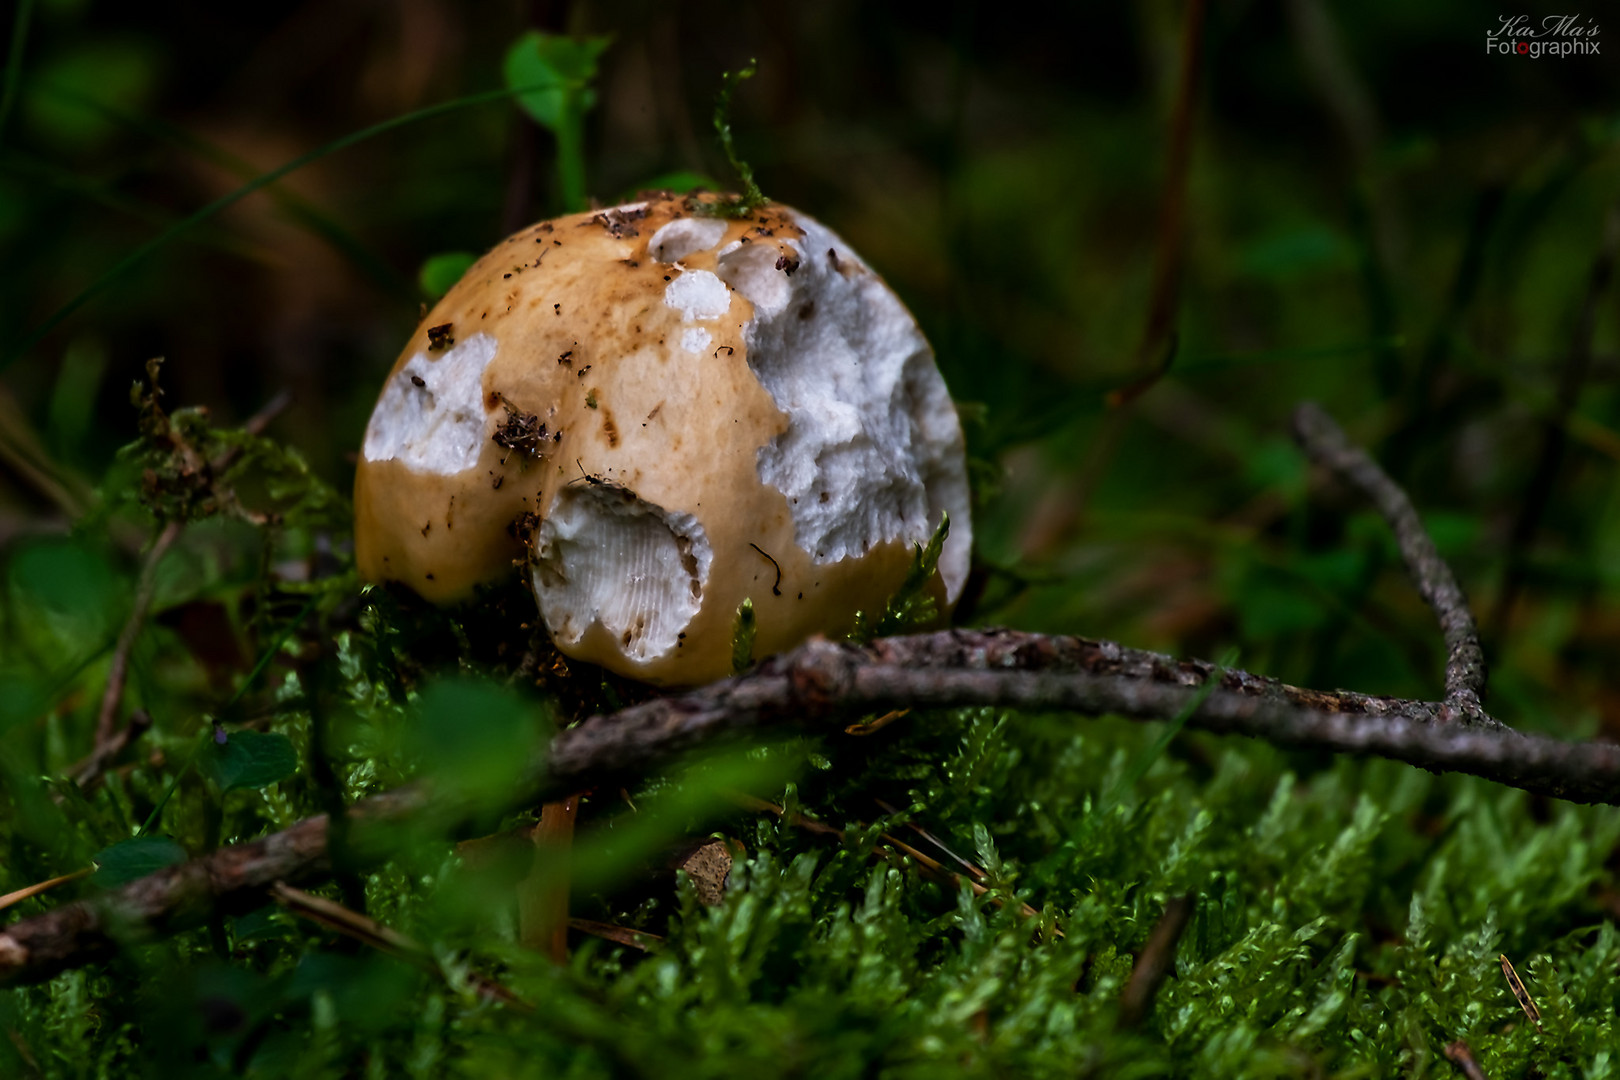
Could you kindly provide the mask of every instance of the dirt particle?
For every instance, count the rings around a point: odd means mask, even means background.
[[[413,374],[409,377],[412,384],[418,388],[425,388],[426,384],[424,379],[417,375]]]
[[[452,335],[453,323],[448,322],[427,329],[428,349],[435,352],[444,350],[454,344],[454,339]]]

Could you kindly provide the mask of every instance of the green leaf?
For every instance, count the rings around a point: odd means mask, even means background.
[[[185,849],[170,838],[158,836],[146,836],[122,841],[102,850],[91,858],[96,870],[91,880],[105,888],[113,888],[188,860],[189,856]]]
[[[678,194],[685,194],[700,188],[715,189],[721,186],[714,178],[706,174],[688,170],[679,170],[672,172],[661,174],[639,184],[631,192],[627,192],[623,201],[631,201],[636,191],[668,191]]]
[[[423,691],[417,702],[417,722],[412,731],[414,747],[424,770],[436,781],[465,794],[498,802],[515,785],[537,750],[540,740],[551,732],[550,722],[533,704],[512,691],[492,683],[459,678],[433,684]]]
[[[532,90],[517,94],[518,104],[538,123],[557,134],[574,118],[589,110],[595,104],[595,94],[588,86],[597,73],[596,59],[612,41],[608,36],[574,38],[532,30],[522,35],[508,50],[502,67],[507,87],[515,91],[524,87],[543,86],[556,88]]]
[[[229,734],[224,743],[210,741],[202,756],[201,765],[206,775],[224,792],[236,789],[262,788],[286,778],[297,771],[298,756],[289,739],[283,734],[242,731]]]
[[[422,292],[430,300],[437,300],[450,290],[465,274],[477,260],[478,256],[470,252],[459,251],[436,254],[424,261],[418,275],[418,282]]]

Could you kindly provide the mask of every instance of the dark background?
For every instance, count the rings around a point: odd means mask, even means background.
[[[10,361],[0,381],[0,546],[65,527],[136,422],[127,391],[151,355],[166,356],[170,404],[205,404],[224,422],[244,419],[284,388],[295,402],[271,427],[341,489],[378,385],[418,316],[417,268],[435,252],[484,249],[518,226],[557,211],[550,137],[504,100],[405,127],[329,156],[162,247],[33,344],[35,329],[161,229],[261,172],[345,134],[432,103],[501,86],[501,55],[525,28],[611,35],[587,123],[588,187],[606,204],[683,170],[733,182],[709,122],[721,74],[757,56],[760,74],[738,90],[733,125],[766,193],[827,221],[887,277],[920,319],[964,408],[982,502],[977,521],[983,588],[972,617],[1211,656],[1235,645],[1245,667],[1302,682],[1429,697],[1438,689],[1440,638],[1375,519],[1306,468],[1288,438],[1288,413],[1301,398],[1319,399],[1409,487],[1480,611],[1495,662],[1493,711],[1526,726],[1620,733],[1620,697],[1608,670],[1620,644],[1619,293],[1589,288],[1620,191],[1620,70],[1613,56],[1532,59],[1485,55],[1498,12],[1470,2],[1240,2],[1213,5],[1204,28],[1185,209],[1186,249],[1172,373],[1113,417],[1102,395],[1140,376],[1186,5],[1166,2],[1076,7],[1061,17],[1011,4],[450,3],[445,0],[327,0],[262,6],[38,0],[0,147],[0,317]]]

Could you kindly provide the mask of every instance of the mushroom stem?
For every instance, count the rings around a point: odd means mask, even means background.
[[[568,958],[567,940],[570,884],[569,860],[580,798],[577,793],[562,800],[543,804],[539,821],[529,833],[537,851],[534,868],[519,886],[519,921],[520,939],[525,946],[544,952],[557,964],[566,963]]]

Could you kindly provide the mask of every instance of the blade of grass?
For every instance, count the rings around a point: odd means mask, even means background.
[[[132,217],[152,226],[163,227],[172,224],[175,220],[164,208],[120,194],[97,180],[78,172],[62,168],[47,161],[14,150],[0,162],[0,167],[13,174],[31,179],[114,212]],[[271,265],[270,257],[250,244],[222,233],[206,231],[190,241],[262,265]]]
[[[535,90],[552,88],[547,84],[495,90],[464,96],[391,118],[331,141],[255,178],[232,192],[209,203],[134,250],[60,308],[0,359],[0,374],[79,309],[111,287],[117,280],[184,233],[246,197],[307,165],[332,154],[407,125]]]
[[[0,145],[2,145],[7,124],[14,107],[20,79],[22,58],[29,31],[34,0],[19,0],[15,11],[5,73],[3,91],[0,91]]]
[[[1197,693],[1168,724],[1155,742],[1139,754],[1114,785],[1099,808],[1103,814],[1116,805],[1123,794],[1138,783],[1218,686],[1226,670],[1235,665],[1238,659],[1237,651],[1233,649],[1227,651],[1211,670]]]
[[[304,197],[279,185],[272,185],[266,192],[292,221],[326,242],[386,292],[414,306],[419,298],[414,287],[338,221]],[[89,96],[63,87],[41,85],[36,87],[39,92],[94,113],[114,124],[158,141],[169,143],[244,180],[253,180],[258,170],[251,162],[192,132],[159,119],[125,112]]]

